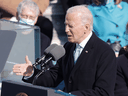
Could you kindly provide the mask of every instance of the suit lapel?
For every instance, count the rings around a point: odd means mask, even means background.
[[[89,55],[91,54],[92,50],[94,47],[95,42],[96,38],[95,40],[96,36],[93,31],[92,37],[90,39],[87,43],[79,57],[76,63],[71,72],[72,75],[78,68],[79,70],[79,68],[82,64],[86,64],[86,62],[84,61],[88,60]]]
[[[69,75],[70,71],[71,72],[74,65],[74,61],[73,54],[75,48],[75,44],[73,44],[73,46],[70,50],[69,48],[70,51],[68,60],[68,64],[67,64],[66,69],[67,71],[66,70],[66,75],[70,76]]]

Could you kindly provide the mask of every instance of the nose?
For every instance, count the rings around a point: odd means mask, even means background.
[[[68,33],[69,32],[69,28],[66,24],[65,26],[65,32]]]

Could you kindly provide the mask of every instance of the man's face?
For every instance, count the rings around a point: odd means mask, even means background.
[[[36,24],[38,16],[36,16],[36,12],[33,11],[28,8],[24,8],[26,9],[23,9],[20,15],[21,18],[34,21],[34,24]]]
[[[66,15],[65,22],[65,31],[67,35],[68,41],[74,43],[81,43],[85,38],[86,37],[84,33],[85,32],[85,28],[82,24],[81,20],[81,16],[80,18],[81,14],[79,13],[75,13],[77,12],[73,13],[69,13]]]

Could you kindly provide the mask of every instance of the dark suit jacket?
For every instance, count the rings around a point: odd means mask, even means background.
[[[44,51],[50,44],[50,40],[45,34],[41,33],[40,34],[41,43],[40,41],[41,45],[40,43],[41,47],[41,57],[43,55]]]
[[[65,56],[58,60],[58,63],[48,71],[47,71],[36,80],[36,84],[48,87],[54,87],[58,85],[63,79],[65,83],[65,90],[66,92],[70,92],[73,94],[80,96],[114,96],[114,88],[116,77],[116,59],[115,55],[113,51],[106,43],[101,40],[93,33],[93,35],[92,36],[83,50],[77,61],[75,65],[74,64],[73,56],[73,52],[75,48],[75,44],[69,42],[64,45],[66,52]],[[32,82],[34,76],[26,80],[22,79],[27,82]]]
[[[36,24],[34,25],[39,26],[41,32],[47,36],[50,40],[50,44],[53,36],[53,25],[51,21],[47,18],[43,16],[39,16]]]
[[[115,96],[128,96],[128,53],[127,53],[123,55],[122,55],[117,58],[117,76],[115,88]]]

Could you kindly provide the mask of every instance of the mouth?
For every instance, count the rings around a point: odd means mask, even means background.
[[[68,38],[72,37],[72,35],[67,35]]]

